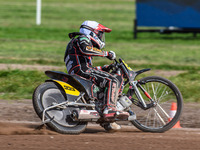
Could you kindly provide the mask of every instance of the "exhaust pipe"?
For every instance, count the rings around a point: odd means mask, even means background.
[[[73,110],[71,116],[71,117],[73,120],[74,121],[83,121],[90,122],[94,122],[98,121],[98,120],[100,117],[99,113],[95,110],[87,110],[81,109],[83,110]],[[123,120],[121,120],[117,119],[117,115],[116,118],[112,121],[116,120],[114,121],[131,121],[136,120],[136,114],[132,113],[127,119]]]
[[[86,110],[82,109],[84,110],[78,110],[80,111],[74,110],[72,111],[71,118],[75,121],[97,121],[100,117],[99,113],[95,110]]]

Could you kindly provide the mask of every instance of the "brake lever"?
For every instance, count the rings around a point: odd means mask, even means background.
[[[109,71],[113,69],[113,64],[110,64],[108,67],[108,69]]]
[[[118,69],[117,63],[119,62],[115,59],[114,58],[114,63],[110,64],[108,67],[108,71],[115,70],[113,69]]]

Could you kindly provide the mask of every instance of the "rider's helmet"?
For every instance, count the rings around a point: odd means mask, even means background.
[[[109,33],[109,32],[113,31],[112,30],[95,21],[84,21],[80,27],[80,33],[82,33],[86,35],[91,41],[94,47],[99,48],[97,49],[101,49],[105,47],[105,32]]]

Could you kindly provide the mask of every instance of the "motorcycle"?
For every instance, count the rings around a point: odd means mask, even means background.
[[[34,109],[36,113],[42,121],[42,125],[46,125],[51,129],[59,133],[66,134],[80,134],[86,129],[88,122],[95,122],[105,128],[105,130],[109,130],[108,126],[110,122],[121,121],[129,121],[137,128],[145,132],[165,132],[174,126],[178,121],[180,117],[183,103],[182,96],[177,86],[167,79],[157,76],[149,76],[136,80],[137,76],[151,69],[144,69],[137,71],[133,71],[122,59],[116,60],[108,67],[109,71],[108,72],[114,75],[119,73],[123,78],[123,83],[122,85],[123,93],[118,96],[116,107],[120,110],[129,112],[130,116],[136,115],[136,118],[132,117],[125,120],[120,120],[116,118],[109,122],[104,120],[102,116],[103,98],[102,96],[105,89],[102,89],[94,84],[90,81],[76,75],[71,75],[57,71],[45,71],[45,74],[50,78],[36,88],[33,94],[32,100]],[[171,114],[170,108],[172,103],[177,103],[177,110]]]

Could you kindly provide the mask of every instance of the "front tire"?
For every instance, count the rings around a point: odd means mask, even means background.
[[[53,105],[53,104],[57,104],[66,101],[66,95],[63,90],[64,89],[60,88],[58,84],[53,82],[45,82],[37,87],[34,92],[33,95],[32,100],[35,111],[40,118],[41,120],[42,118],[42,114],[45,108],[46,108]],[[64,109],[59,108],[55,108],[50,110],[46,112],[45,117],[47,119],[53,118],[53,120],[51,122],[47,123],[47,126],[51,129],[59,133],[64,134],[78,134],[84,131],[87,125],[87,122],[74,122],[71,118],[70,116],[72,107],[68,107]]]
[[[183,103],[182,96],[178,88],[170,81],[162,77],[154,76],[150,76],[148,77],[142,78],[140,81],[142,87],[147,91],[156,104],[156,106],[152,107],[149,109],[145,110],[139,107],[134,106],[132,109],[136,114],[138,118],[131,123],[139,129],[146,132],[164,132],[172,128],[179,120],[182,111]],[[171,117],[171,112],[172,114],[171,107],[172,103],[176,103],[177,105],[177,110],[173,112],[173,117]],[[146,103],[150,103],[150,100],[145,96],[141,90],[140,91],[140,92]],[[138,100],[137,96],[132,98],[136,99],[134,100],[136,104]]]

